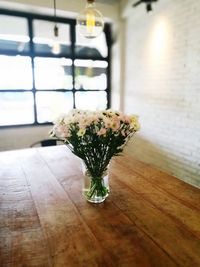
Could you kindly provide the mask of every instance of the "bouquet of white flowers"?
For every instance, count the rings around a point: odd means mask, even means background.
[[[51,136],[56,137],[63,140],[64,142],[74,154],[83,160],[86,170],[87,175],[89,176],[91,181],[89,186],[84,192],[87,199],[91,202],[101,202],[108,196],[108,188],[104,183],[104,177],[107,170],[107,167],[112,157],[117,155],[122,152],[125,145],[131,136],[140,128],[137,116],[134,115],[128,116],[120,112],[116,112],[111,110],[97,111],[90,111],[78,110],[74,109],[66,115],[64,115],[57,119],[51,132]]]

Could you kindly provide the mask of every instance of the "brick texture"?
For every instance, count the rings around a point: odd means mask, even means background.
[[[144,10],[144,5],[132,10],[126,20],[125,57],[125,87],[124,108],[127,113],[136,113],[140,116],[140,120],[142,127],[134,142],[129,145],[127,149],[127,153],[132,153],[138,158],[144,161],[157,166],[162,169],[193,185],[200,187],[200,15],[200,1],[192,0],[161,0],[154,5],[154,10],[152,14],[147,14]]]

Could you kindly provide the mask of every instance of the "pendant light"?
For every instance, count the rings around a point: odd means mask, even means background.
[[[52,46],[52,50],[51,50],[53,54],[59,54],[61,51],[60,44],[58,39],[59,35],[59,29],[56,23],[55,22],[54,30],[53,28],[54,34],[54,38]],[[56,0],[54,0],[54,16],[56,22]]]
[[[79,33],[85,37],[90,39],[95,38],[101,34],[103,30],[104,26],[104,22],[102,14],[95,8],[95,0],[87,0],[86,8],[78,14],[77,19],[77,25]]]

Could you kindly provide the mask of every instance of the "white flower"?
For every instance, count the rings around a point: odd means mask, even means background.
[[[91,142],[89,140],[95,140],[96,136],[105,136],[109,135],[113,138],[124,138],[124,140],[131,136],[140,129],[140,125],[138,121],[138,116],[134,115],[129,116],[122,113],[111,110],[94,111],[73,109],[67,114],[63,114],[56,119],[54,123],[54,126],[51,132],[55,137],[61,138],[65,140],[69,143],[71,138],[72,143],[77,142],[74,136],[83,137],[83,139],[87,130],[87,142]],[[83,140],[82,138],[78,140]]]
[[[77,132],[77,134],[79,137],[85,136],[84,135],[86,131],[86,129],[82,128],[78,130],[80,131]]]

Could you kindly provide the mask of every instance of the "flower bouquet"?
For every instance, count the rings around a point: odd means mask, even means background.
[[[120,112],[116,112],[111,110],[97,111],[87,111],[74,109],[66,115],[63,115],[57,119],[51,132],[51,136],[56,137],[63,140],[64,142],[75,155],[82,159],[84,170],[84,174],[87,179],[86,184],[83,191],[84,195],[89,202],[99,203],[105,200],[109,193],[108,178],[107,172],[109,163],[112,157],[118,155],[122,152],[125,145],[130,138],[135,132],[139,130],[139,125],[137,115],[128,116]]]

